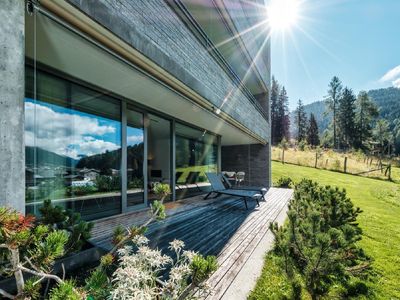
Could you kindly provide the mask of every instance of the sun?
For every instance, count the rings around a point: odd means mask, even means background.
[[[299,0],[271,0],[267,8],[267,17],[270,28],[274,31],[284,31],[289,29],[294,26],[297,22],[299,17],[299,7],[300,5]]]

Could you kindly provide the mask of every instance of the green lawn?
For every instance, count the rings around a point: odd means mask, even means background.
[[[283,165],[277,162],[272,162],[273,181],[277,181],[278,177],[289,176],[296,182],[303,178],[309,178],[322,184],[336,186],[345,188],[349,196],[357,206],[364,211],[358,218],[363,231],[363,239],[360,244],[373,259],[373,267],[377,273],[376,282],[373,286],[377,299],[400,299],[400,184],[379,180],[329,171],[291,165]],[[256,288],[251,295],[250,299],[281,299],[275,294],[288,289],[281,280],[282,276],[271,263],[271,259],[267,258],[262,275],[257,284]]]

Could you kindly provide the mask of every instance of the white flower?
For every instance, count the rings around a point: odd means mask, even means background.
[[[174,241],[173,239],[173,241],[168,244],[170,244],[169,249],[171,250],[175,250],[173,251],[178,252],[182,250],[185,246],[184,242],[180,240],[175,239]]]
[[[183,256],[191,263],[196,255],[197,255],[197,252],[193,251],[183,251]]]
[[[147,245],[149,241],[145,236],[141,235],[135,235],[137,236],[133,237],[132,242],[138,246]]]

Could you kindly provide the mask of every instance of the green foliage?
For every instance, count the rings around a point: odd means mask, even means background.
[[[119,176],[102,175],[98,175],[95,180],[95,184],[99,192],[108,192],[115,191],[120,189],[120,184],[121,184]]]
[[[115,245],[119,244],[125,237],[126,233],[126,231],[122,225],[119,225],[114,228],[113,233],[112,243]]]
[[[299,148],[300,146],[300,142],[305,141],[307,136],[307,122],[308,122],[306,113],[304,107],[304,106],[301,100],[299,100],[298,103],[297,107],[295,111],[295,124],[297,128],[297,140],[299,143]]]
[[[92,298],[97,299],[107,299],[112,287],[111,283],[105,271],[101,268],[96,268],[91,274],[87,280],[86,279],[86,284],[85,289]]]
[[[91,231],[94,225],[92,222],[88,222],[81,220],[81,215],[71,210],[65,210],[59,206],[53,206],[50,200],[45,200],[40,210],[42,216],[40,221],[44,224],[50,225],[54,228],[64,229],[70,231],[70,234],[66,249],[68,253],[80,251],[83,245],[90,239],[91,235]]]
[[[51,200],[47,199],[43,201],[43,205],[39,209],[39,211],[41,215],[41,223],[53,226],[61,223],[65,221],[65,212],[63,208],[59,206],[53,206],[51,202]]]
[[[305,139],[303,139],[299,141],[298,144],[298,149],[301,151],[305,151],[307,146],[307,143]]]
[[[365,256],[363,251],[356,246],[356,242],[361,239],[361,229],[356,221],[357,217],[362,210],[354,207],[351,200],[347,198],[345,190],[341,190],[327,186],[323,187],[310,180],[303,179],[300,183],[296,185],[293,199],[290,203],[288,214],[288,223],[280,227],[276,224],[271,224],[270,228],[275,237],[274,253],[282,258],[284,268],[290,280],[297,272],[304,278],[305,285],[312,298],[316,299],[321,296],[327,294],[333,284],[346,282],[355,276],[351,270],[357,269],[360,264],[368,265],[368,260]]]
[[[40,299],[40,293],[41,285],[36,282],[40,279],[39,278],[35,276],[30,278],[25,281],[24,291],[24,295],[28,296],[29,298],[33,300]]]
[[[293,182],[291,178],[289,177],[283,176],[285,177],[280,177],[274,185],[274,186],[284,188],[292,188],[293,184]]]
[[[165,219],[166,216],[165,207],[161,201],[156,200],[152,202],[151,208],[152,212],[155,216],[157,220],[161,220]]]
[[[196,285],[202,282],[207,279],[210,275],[211,274],[216,271],[218,267],[217,260],[215,256],[210,256],[204,257],[201,255],[196,255],[193,259],[192,263],[191,263],[190,267],[193,273],[192,279],[195,284]]]
[[[320,145],[319,130],[317,122],[315,117],[313,113],[310,114],[309,122],[307,130],[307,143],[312,146],[315,147]]]
[[[65,281],[52,289],[49,295],[49,299],[52,300],[67,300],[65,299],[72,300],[81,300],[82,298],[75,290],[75,282],[73,281]]]
[[[38,243],[34,249],[29,251],[30,254],[33,259],[33,261],[42,266],[42,268],[48,271],[50,267],[54,260],[64,255],[64,247],[68,240],[69,236],[67,232],[62,230],[56,230],[58,231],[53,231],[48,234],[40,243]]]
[[[171,193],[169,184],[157,183],[159,184],[156,184],[153,190],[156,195],[162,198],[170,194]]]

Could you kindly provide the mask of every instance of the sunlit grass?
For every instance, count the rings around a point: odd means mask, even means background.
[[[347,173],[356,174],[367,172],[359,175],[376,178],[389,179],[385,172],[378,171],[368,172],[374,170],[379,169],[378,161],[379,163],[378,157],[368,157],[360,152],[341,153],[330,150],[325,150],[320,153],[317,160],[317,168],[343,172],[344,168],[345,157],[347,157],[347,167],[346,169]],[[315,167],[316,151],[308,149],[304,151],[300,151],[299,149],[291,148],[285,151],[284,158],[285,162],[303,166]],[[282,149],[273,146],[272,151],[272,160],[278,161],[282,161]],[[400,169],[392,166],[392,179],[396,180],[400,182]],[[384,159],[383,163],[387,164],[390,162]]]
[[[379,180],[306,167],[291,165],[283,165],[278,162],[272,162],[273,181],[283,176],[290,176],[295,182],[305,178],[309,178],[318,182],[323,185],[337,186],[345,189],[355,205],[363,210],[358,219],[363,232],[363,240],[359,242],[369,256],[373,257],[373,266],[377,274],[376,281],[372,285],[377,299],[400,299],[400,184]],[[287,293],[287,287],[284,282],[279,283],[275,280],[285,280],[282,276],[272,271],[277,267],[268,258],[264,265],[263,275],[257,283],[256,289],[253,291],[251,299],[282,299],[278,297],[274,297],[272,293],[276,293],[278,288]],[[269,281],[268,272],[273,272],[274,281]],[[335,295],[330,295],[335,299]]]

